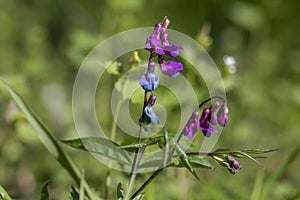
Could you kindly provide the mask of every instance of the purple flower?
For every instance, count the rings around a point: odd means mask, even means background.
[[[149,44],[151,48],[153,48],[160,47],[161,43],[160,39],[161,27],[162,27],[161,23],[157,23],[159,24],[156,24],[153,32],[150,36],[150,37],[147,38],[146,43],[148,46]]]
[[[198,111],[194,111],[191,117],[187,123],[184,129],[184,135],[191,139],[192,139],[194,135],[195,135],[198,130],[198,125],[197,127],[198,123],[199,113]]]
[[[211,119],[211,110],[209,108],[205,108],[203,111],[198,124],[199,127],[202,131],[204,135],[204,136],[209,137],[210,137],[212,133],[218,133],[218,132],[215,128],[214,129],[210,123]]]
[[[215,112],[217,111],[220,106],[220,103],[217,101],[210,107],[211,115],[210,123],[215,126],[216,124],[217,126],[217,120],[215,116]]]
[[[179,50],[183,50],[183,47],[182,46],[178,46],[173,44],[171,44],[167,46],[163,46],[162,48],[165,54],[173,58],[177,57],[179,54]]]
[[[217,118],[219,125],[225,127],[225,126],[228,122],[228,112],[229,112],[228,108],[226,104],[224,104],[219,110],[217,114]]]
[[[171,61],[167,63],[160,64],[161,71],[165,74],[172,78],[176,78],[179,74],[179,71],[183,70],[183,66],[182,63],[178,62]]]
[[[238,161],[232,157],[228,157],[227,160],[227,161],[229,165],[228,169],[231,174],[235,174],[236,170],[242,169],[241,168],[241,167]]]
[[[155,65],[155,64],[151,59],[149,60],[148,69],[145,75],[143,75],[139,81],[140,86],[146,91],[152,91],[156,88],[158,87],[159,83],[159,77],[154,73]]]
[[[171,61],[166,63],[164,58],[165,57],[161,56],[159,58],[159,64],[162,72],[172,78],[176,78],[179,74],[179,72],[177,72],[183,70],[183,66],[182,63],[178,62]]]

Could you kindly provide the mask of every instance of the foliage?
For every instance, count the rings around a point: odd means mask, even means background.
[[[299,85],[300,65],[298,1],[190,1],[136,1],[126,4],[117,0],[96,2],[78,0],[66,3],[55,1],[9,1],[5,0],[0,2],[0,18],[2,30],[0,36],[0,75],[25,99],[28,104],[53,132],[53,136],[62,140],[76,137],[72,120],[70,104],[72,88],[76,72],[82,61],[94,46],[111,35],[127,29],[152,25],[166,14],[173,20],[172,29],[178,30],[195,38],[206,47],[223,73],[231,115],[228,127],[223,131],[222,140],[218,143],[218,147],[230,146],[235,149],[250,148],[280,148],[279,152],[272,154],[272,159],[259,160],[263,168],[258,171],[256,165],[252,166],[251,162],[245,161],[248,169],[242,171],[232,179],[216,167],[213,174],[208,170],[197,170],[202,181],[200,185],[191,181],[187,185],[187,179],[192,179],[185,171],[174,169],[165,173],[166,179],[159,179],[166,190],[161,191],[159,186],[154,185],[148,188],[153,192],[152,197],[144,197],[155,200],[155,194],[160,190],[164,199],[198,199],[201,192],[203,199],[245,199],[253,194],[252,199],[263,199],[295,199],[299,197],[299,192],[295,185],[300,185],[300,176],[297,172],[299,164],[299,120],[300,90]],[[51,179],[51,189],[57,191],[49,194],[55,199],[67,199],[69,195],[67,190],[74,182],[47,153],[36,136],[35,132],[12,102],[7,94],[0,89],[0,150],[1,154],[0,171],[0,183],[13,198],[20,199],[36,199],[41,186],[46,180]],[[85,168],[87,178],[95,188],[106,174],[94,160],[87,157],[85,153],[75,152],[63,145],[58,140],[59,146],[63,147],[66,154],[73,159],[78,169]],[[229,74],[222,61],[225,52],[236,57],[239,64],[236,74]],[[164,92],[167,98],[160,103],[168,106],[170,121],[176,121],[176,102],[170,93]],[[111,126],[107,106],[99,103],[95,108],[101,112],[100,117],[105,118],[104,125],[109,130]],[[119,182],[125,183],[124,175],[111,171],[112,184],[116,187]],[[202,81],[197,79],[188,71],[183,74],[190,79],[192,85],[199,87]],[[102,92],[108,92],[113,86],[108,78],[104,81],[107,86]],[[200,88],[199,99],[207,95],[205,88]],[[170,130],[176,129],[176,123],[169,123]],[[119,62],[126,63],[128,58],[119,58]],[[119,136],[115,140],[120,141],[125,139]],[[122,131],[117,129],[117,135],[122,135]],[[80,180],[79,169],[76,177]],[[105,189],[101,187],[101,195]],[[117,183],[114,177],[119,177]],[[131,103],[136,106],[137,101]],[[185,188],[180,191],[176,188]]]

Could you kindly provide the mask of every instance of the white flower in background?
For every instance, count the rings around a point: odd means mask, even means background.
[[[229,71],[228,69],[229,73],[233,74],[236,73],[237,69],[237,63],[234,57],[232,56],[225,55],[223,58],[224,64],[225,62],[226,67],[228,67]]]

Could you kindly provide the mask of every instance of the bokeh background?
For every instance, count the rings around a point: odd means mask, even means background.
[[[72,116],[71,101],[72,89],[77,71],[82,61],[95,46],[110,36],[132,28],[152,26],[166,15],[171,19],[170,28],[181,32],[195,39],[205,47],[222,72],[226,88],[230,113],[230,122],[224,130],[216,147],[280,149],[278,152],[270,154],[268,159],[260,160],[262,167],[250,161],[241,161],[243,169],[235,175],[231,175],[223,168],[216,166],[215,170],[198,170],[201,180],[197,181],[184,170],[171,170],[159,177],[146,191],[146,199],[252,199],[300,199],[300,177],[299,168],[300,162],[298,156],[300,149],[300,84],[300,27],[299,2],[295,0],[284,1],[280,0],[222,1],[214,0],[210,1],[138,0],[105,0],[100,1],[68,0],[64,1],[50,0],[1,0],[0,8],[0,76],[17,90],[36,114],[43,120],[59,139],[73,138],[77,136]],[[0,184],[16,199],[37,199],[41,186],[46,180],[50,180],[49,188],[52,199],[69,199],[70,186],[74,184],[67,174],[46,150],[39,140],[34,130],[27,122],[6,93],[0,90]],[[103,193],[103,184],[106,168],[87,153],[65,147],[78,165],[85,170],[85,177],[99,193]],[[235,74],[229,74],[223,62],[223,55],[233,55],[239,63]],[[120,179],[125,185],[128,175],[113,170],[112,189],[109,196],[115,200],[115,188]],[[111,115],[106,105],[100,104],[96,106],[100,113],[107,113],[102,122],[108,130],[111,126]],[[206,86],[194,78],[194,84],[199,86],[199,98],[207,96]],[[115,80],[107,76],[104,82],[107,86],[108,99]],[[171,109],[169,116],[178,116],[178,109]],[[123,66],[129,65],[125,59],[121,60]],[[190,75],[186,70],[183,75]],[[143,179],[143,174],[138,181]]]

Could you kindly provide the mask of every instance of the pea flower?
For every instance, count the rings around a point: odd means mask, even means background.
[[[211,118],[212,114],[211,109],[207,108],[206,107],[203,111],[199,121],[198,125],[202,132],[203,132],[204,136],[209,137],[210,137],[212,133],[218,133],[218,131],[214,128],[213,127],[210,123],[211,122]]]
[[[160,124],[160,121],[158,117],[153,109],[154,103],[155,105],[156,97],[155,95],[151,95],[148,100],[147,105],[144,109],[144,114],[140,120],[140,122],[143,122],[144,128],[145,131],[147,132],[151,131],[151,130],[150,126],[153,125]]]
[[[237,172],[235,171],[241,169],[241,167],[238,161],[232,157],[227,157],[227,162],[229,165],[228,170],[231,174],[235,174]]]
[[[156,88],[158,87],[159,83],[159,78],[155,73],[154,71],[155,67],[155,63],[150,58],[148,65],[148,69],[145,75],[143,75],[139,81],[140,86],[146,91],[152,91]]]
[[[198,110],[194,111],[191,118],[190,118],[185,127],[183,131],[183,135],[187,136],[188,138],[192,139],[193,137],[196,133],[198,129],[197,128],[201,130],[205,137],[209,137],[214,133],[219,133],[215,126],[219,125],[223,127],[228,123],[228,109],[226,105],[226,103],[223,98],[216,96],[203,101],[199,106],[199,108],[203,106],[206,103],[212,100],[213,99],[221,99],[223,102],[221,106],[221,104],[218,100],[214,101],[210,107],[208,109],[207,107],[203,109],[202,113],[199,120],[199,115]]]
[[[183,66],[182,63],[178,62],[171,61],[166,63],[164,59],[165,58],[161,56],[159,60],[159,64],[162,72],[172,78],[176,78],[179,74],[179,71],[183,70]]]
[[[228,122],[228,111],[229,113],[228,107],[224,104],[219,110],[217,114],[217,119],[220,126],[225,127],[225,126]]]
[[[170,44],[168,38],[167,29],[170,23],[170,21],[166,16],[163,21],[156,24],[152,33],[147,39],[145,49],[151,52],[149,60],[148,69],[145,75],[142,76],[139,82],[142,88],[146,91],[153,91],[159,84],[159,80],[158,76],[154,73],[155,68],[155,64],[152,60],[153,57],[158,57],[158,61],[161,71],[165,74],[172,78],[176,78],[179,74],[179,71],[183,70],[183,66],[181,62],[170,61],[166,62],[164,56],[166,55],[172,58],[176,58],[179,54],[179,50],[183,50],[183,47],[174,44]]]
[[[155,48],[160,47],[161,43],[160,38],[160,31],[162,26],[161,23],[159,23],[155,25],[153,33],[147,38],[146,42],[148,46],[145,47],[150,48],[149,51],[151,48]]]
[[[187,123],[184,129],[184,135],[191,139],[192,139],[195,134],[197,133],[198,129],[198,123],[199,113],[196,109],[196,111],[194,111],[191,117]]]

